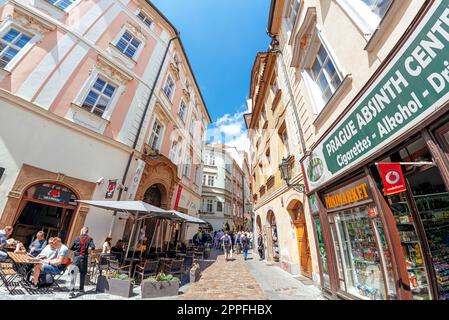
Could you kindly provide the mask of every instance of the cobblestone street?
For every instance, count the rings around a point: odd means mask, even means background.
[[[181,298],[189,300],[206,299],[241,300],[279,300],[283,299],[288,300],[322,300],[323,298],[320,290],[312,284],[310,280],[296,277],[275,266],[269,266],[263,261],[259,261],[258,257],[250,253],[248,261],[244,261],[242,255],[234,255],[234,261],[224,262],[224,255],[219,255],[217,261],[204,271],[202,277],[197,283],[191,284],[187,291]]]

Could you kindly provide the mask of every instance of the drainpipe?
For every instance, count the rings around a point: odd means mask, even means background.
[[[155,89],[161,75],[163,67],[169,51],[171,44],[174,40],[179,38],[180,33],[176,31],[176,36],[170,39],[166,48],[163,59],[161,63],[157,74],[152,86],[151,91],[146,103],[145,107],[138,129],[135,140],[132,147],[133,151],[130,155],[125,170],[122,180],[121,184],[123,187],[119,189],[118,199],[116,200],[120,202],[124,187],[131,163],[132,159],[134,155],[143,126]],[[111,236],[115,222],[117,211],[114,211],[113,216],[113,220],[110,227],[109,236]]]
[[[268,30],[267,32],[268,36],[273,40],[274,45],[270,45],[269,52],[277,55],[281,55],[281,62],[284,75],[286,79],[288,89],[291,103],[292,103],[298,129],[300,141],[302,156],[306,156],[306,146],[304,137],[298,112],[297,104],[294,96],[292,86],[289,78],[287,68],[283,56],[282,50],[274,47],[279,45],[279,41],[275,38],[278,36],[271,34]]]

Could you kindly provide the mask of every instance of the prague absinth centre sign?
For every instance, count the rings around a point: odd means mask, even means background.
[[[436,1],[416,30],[397,55],[388,65],[382,73],[330,134],[312,151],[311,156],[304,161],[304,166],[309,185],[309,191],[313,191],[332,178],[341,174],[362,161],[389,143],[436,111],[449,99],[449,1]]]

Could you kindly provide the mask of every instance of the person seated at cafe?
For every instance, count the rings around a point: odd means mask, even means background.
[[[16,246],[16,248],[14,252],[17,253],[26,253],[26,249],[23,243],[19,242],[18,242]]]
[[[123,246],[123,242],[122,240],[118,240],[116,244],[111,248],[110,253],[114,255],[120,260],[123,258],[124,252]]]
[[[33,283],[37,288],[39,280],[39,276],[44,276],[47,274],[57,275],[67,268],[68,263],[69,265],[70,259],[68,258],[69,252],[68,247],[63,244],[60,238],[53,238],[53,246],[57,251],[57,257],[53,259],[48,259],[43,260],[43,264],[38,264],[35,266],[34,273]]]
[[[0,230],[0,262],[5,261],[9,257],[4,249],[8,244],[7,239],[12,235],[13,231],[13,227],[11,226],[7,226],[2,230]]]
[[[102,248],[102,252],[103,254],[107,253],[107,254],[111,253],[111,243],[112,239],[111,237],[107,237],[104,242]]]
[[[58,251],[55,245],[54,241],[54,237],[50,237],[47,244],[38,255],[35,256],[35,258],[40,259],[50,259],[48,260],[54,259],[57,257]],[[31,276],[31,272],[33,268],[33,264],[32,266],[31,264],[26,266],[26,274],[27,272],[26,280],[29,281]],[[29,255],[33,257],[33,253],[30,252]]]
[[[48,244],[46,239],[45,238],[45,234],[43,231],[39,231],[36,235],[36,237],[29,247],[29,253],[34,257],[35,257],[41,253],[42,251],[47,245]]]

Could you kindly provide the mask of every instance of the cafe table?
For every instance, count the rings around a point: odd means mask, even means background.
[[[8,255],[13,262],[14,268],[17,272],[23,279],[25,282],[27,277],[28,272],[31,272],[29,266],[43,263],[43,261],[39,259],[32,257],[25,253],[22,253],[8,252]]]

